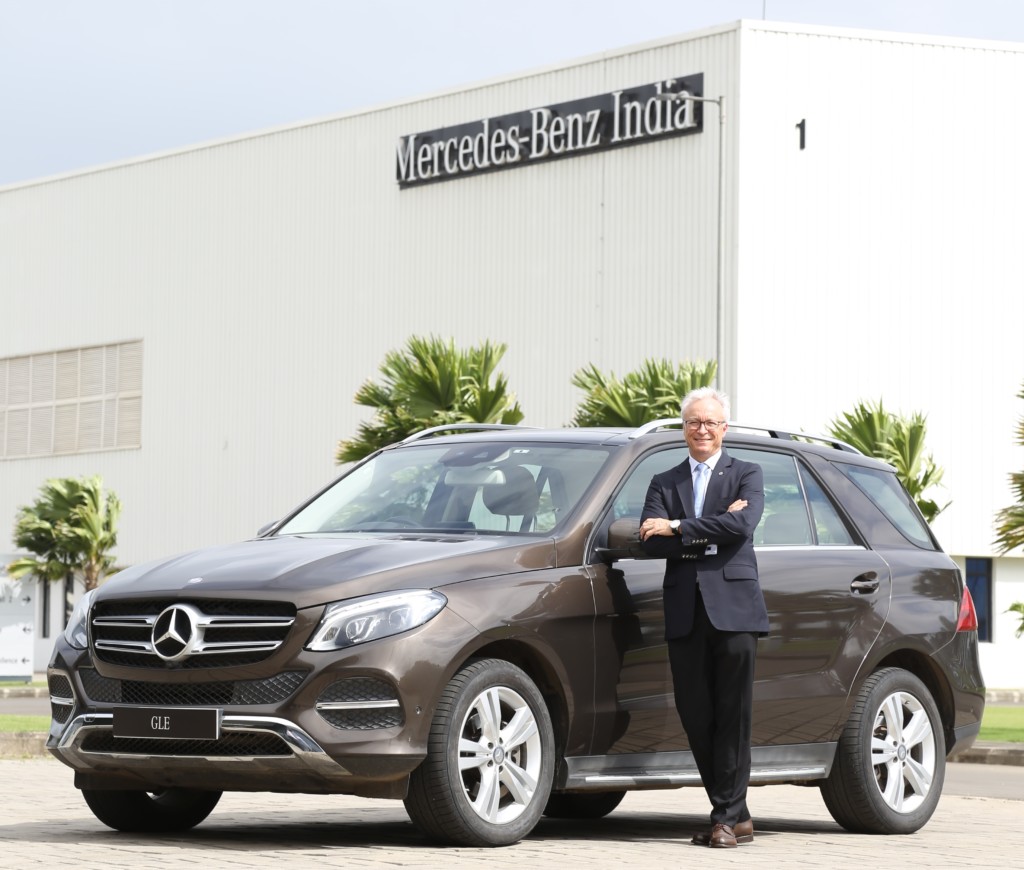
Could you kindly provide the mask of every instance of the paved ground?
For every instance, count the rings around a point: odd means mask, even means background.
[[[439,848],[426,841],[408,820],[400,803],[331,796],[227,795],[208,820],[189,833],[172,837],[143,837],[112,832],[93,818],[72,784],[72,772],[54,759],[0,760],[0,793],[4,797],[0,828],[0,865],[11,870],[73,866],[78,870],[109,870],[113,868],[275,868],[283,865],[358,868],[516,868],[550,866],[607,868],[628,864],[631,870],[685,865],[692,868],[760,865],[779,868],[858,866],[901,866],[1024,869],[1024,801],[945,793],[931,822],[917,834],[904,837],[877,837],[847,834],[831,820],[816,790],[787,785],[753,789],[750,802],[756,818],[756,842],[733,850],[707,850],[688,845],[689,833],[706,821],[705,797],[698,789],[630,794],[612,815],[598,822],[543,821],[529,839],[505,849]],[[984,767],[979,775],[1019,777],[1024,785],[1024,769]]]

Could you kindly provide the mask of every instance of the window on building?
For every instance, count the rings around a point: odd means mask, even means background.
[[[0,359],[0,459],[15,459],[141,447],[142,341],[66,350]]]
[[[966,583],[972,597],[976,610],[978,622],[978,641],[991,641],[992,611],[992,560],[987,558],[966,558]]]

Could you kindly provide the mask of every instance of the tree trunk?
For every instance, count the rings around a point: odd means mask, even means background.
[[[71,615],[74,607],[74,572],[70,570],[65,574],[64,585],[64,628],[69,624]]]

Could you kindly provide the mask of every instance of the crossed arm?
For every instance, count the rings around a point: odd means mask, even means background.
[[[650,537],[659,535],[664,536],[673,536],[676,534],[669,525],[670,521],[666,518],[648,518],[641,523],[639,532],[640,540],[643,541]],[[749,506],[747,500],[740,498],[731,503],[727,508],[727,512],[737,512]]]

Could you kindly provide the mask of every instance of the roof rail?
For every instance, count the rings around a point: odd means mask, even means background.
[[[443,431],[462,430],[500,430],[515,429],[520,430],[533,427],[524,427],[517,424],[457,423],[449,423],[428,428],[412,434],[397,443],[403,444],[415,441],[427,436]]]
[[[682,427],[682,419],[677,417],[675,418],[669,418],[650,421],[642,425],[629,434],[629,438],[633,439],[657,430],[670,427],[671,426]]]
[[[850,444],[834,437],[800,432],[792,432],[776,427],[763,427],[747,425],[730,421],[729,427],[741,430],[764,434],[772,438],[821,443],[839,450],[861,454],[862,451]],[[629,438],[633,439],[649,433],[672,426],[681,427],[682,421],[678,418],[669,418],[647,422],[630,433]]]

